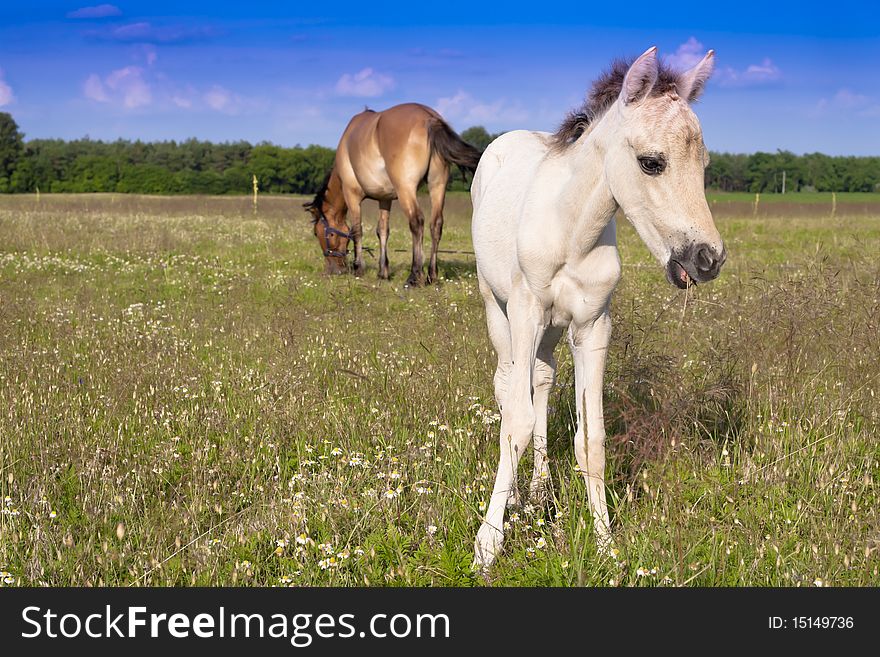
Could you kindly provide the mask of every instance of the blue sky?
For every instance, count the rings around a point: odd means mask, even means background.
[[[519,128],[553,130],[569,108],[579,104],[592,79],[615,57],[636,55],[652,45],[679,67],[693,64],[709,47],[717,50],[717,71],[697,109],[711,150],[739,152],[787,150],[865,155],[880,155],[880,13],[869,4],[844,1],[812,5],[804,2],[662,3],[609,2],[549,3],[361,2],[216,2],[208,3],[78,0],[4,4],[0,9],[0,111],[10,111],[28,137],[162,140],[195,137],[217,141],[268,141],[285,145],[317,143],[333,147],[350,116],[367,106],[379,109],[404,101],[418,101],[438,108],[457,130],[480,124],[493,132]]]

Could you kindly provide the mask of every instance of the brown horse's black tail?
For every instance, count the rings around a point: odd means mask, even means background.
[[[432,150],[438,153],[450,164],[458,165],[464,177],[466,171],[475,172],[482,153],[477,149],[463,140],[446,122],[438,118],[431,122],[428,128],[428,135]]]

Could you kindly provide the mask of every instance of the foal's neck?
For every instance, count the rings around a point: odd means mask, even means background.
[[[613,195],[605,173],[606,140],[613,130],[613,122],[617,116],[613,106],[576,141],[562,157],[571,174],[564,186],[560,198],[560,210],[565,215],[570,227],[571,247],[576,254],[585,255],[593,248],[619,207]]]

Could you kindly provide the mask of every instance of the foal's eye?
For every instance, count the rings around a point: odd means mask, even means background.
[[[667,165],[664,158],[656,156],[640,156],[638,159],[640,166],[644,173],[654,176],[661,174]]]

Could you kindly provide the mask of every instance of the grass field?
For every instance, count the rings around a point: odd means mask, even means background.
[[[443,247],[439,286],[405,289],[410,237],[396,204],[392,216],[392,282],[379,282],[371,258],[365,278],[327,277],[300,198],[264,198],[255,216],[247,198],[57,196],[0,198],[0,568],[4,585],[481,585],[470,569],[474,536],[489,497],[498,453],[498,422],[492,391],[494,361],[478,296],[469,233],[470,206],[466,194],[450,198]],[[509,513],[509,537],[488,581],[494,585],[880,585],[880,442],[880,201],[840,197],[833,218],[827,202],[774,199],[753,212],[752,198],[710,198],[731,257],[719,280],[686,293],[671,287],[627,223],[620,224],[624,276],[613,302],[615,326],[606,379],[609,495],[617,557],[600,557],[595,549],[582,477],[574,470],[572,361],[563,346],[549,422],[553,502]],[[368,245],[375,246],[376,204],[366,206]],[[531,471],[528,461],[519,470],[524,491]]]

